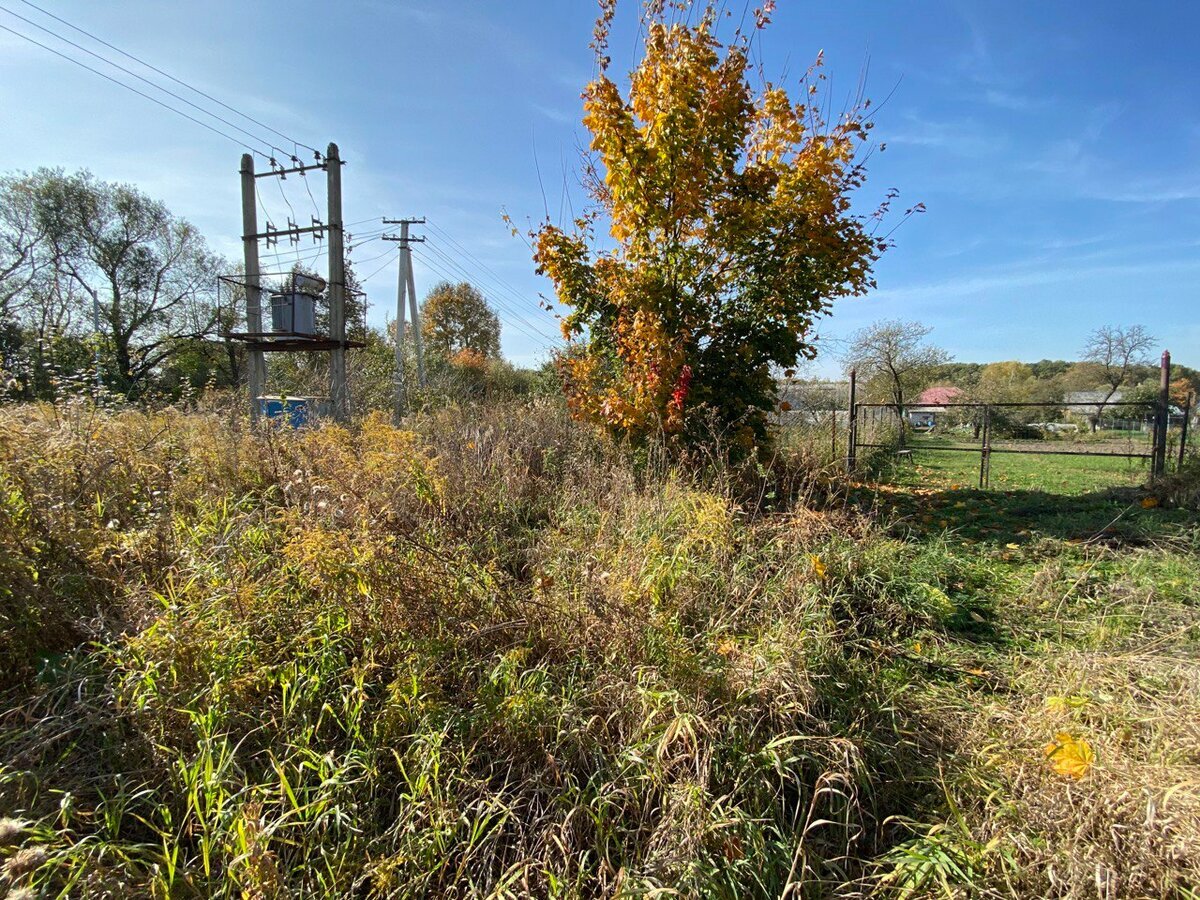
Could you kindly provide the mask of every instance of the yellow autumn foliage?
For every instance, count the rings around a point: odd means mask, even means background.
[[[572,414],[632,438],[683,431],[688,410],[704,405],[727,430],[733,447],[762,438],[776,399],[771,369],[813,354],[811,326],[836,298],[862,294],[871,287],[871,266],[887,243],[872,236],[862,216],[852,215],[850,195],[865,178],[858,154],[872,127],[863,105],[828,123],[808,91],[795,100],[778,84],[753,84],[749,36],[740,30],[720,37],[718,5],[697,2],[686,23],[661,3],[646,9],[644,55],[630,75],[627,89],[608,73],[607,41],[615,6],[606,3],[594,39],[598,74],[584,89],[584,119],[593,155],[584,174],[596,206],[566,229],[548,222],[532,233],[535,261],[569,311],[561,321],[569,349],[558,358]],[[812,91],[824,77],[819,57],[805,79]],[[601,247],[595,238],[602,221],[616,247]],[[770,16],[760,15],[755,27],[764,27]]]
[[[1066,732],[1058,732],[1054,740],[1046,745],[1044,753],[1054,771],[1061,775],[1080,780],[1088,771],[1094,762],[1094,753],[1088,742],[1082,738],[1077,738]]]

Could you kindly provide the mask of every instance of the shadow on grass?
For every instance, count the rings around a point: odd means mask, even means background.
[[[964,540],[1000,544],[1022,544],[1038,537],[1051,537],[1068,541],[1138,546],[1149,544],[1200,523],[1200,515],[1186,510],[1156,507],[1142,488],[1118,487],[1083,494],[1064,495],[1041,490],[980,490],[972,488],[924,488],[882,484],[861,487],[858,502],[877,506],[897,534],[917,539],[947,533]]]

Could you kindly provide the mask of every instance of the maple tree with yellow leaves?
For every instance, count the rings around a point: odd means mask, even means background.
[[[572,414],[637,440],[657,432],[700,435],[698,409],[743,451],[765,438],[768,417],[776,402],[772,367],[787,367],[816,353],[810,334],[813,323],[839,297],[861,294],[873,285],[870,269],[887,243],[870,233],[892,196],[871,217],[852,215],[850,195],[866,177],[859,155],[871,129],[865,100],[830,124],[821,113],[818,86],[823,77],[820,56],[802,81],[802,99],[769,82],[753,87],[749,48],[754,35],[769,24],[771,3],[755,11],[754,28],[723,43],[716,34],[722,18],[715,3],[648,2],[643,10],[644,56],[630,76],[627,97],[611,74],[607,46],[616,0],[602,0],[593,43],[599,73],[582,94],[592,155],[583,174],[596,205],[566,229],[548,222],[532,233],[535,263],[553,282],[558,299],[570,309],[561,322],[569,347],[558,360]],[[597,231],[604,222],[612,240],[612,249],[597,249]]]

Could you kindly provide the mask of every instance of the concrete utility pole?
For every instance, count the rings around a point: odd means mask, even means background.
[[[405,303],[407,280],[402,255],[398,269],[395,350],[395,375],[394,424],[399,425],[407,410],[407,404],[403,352],[403,339],[406,318]]]
[[[261,310],[261,286],[258,247],[254,162],[251,153],[242,155],[240,173],[241,179],[247,330],[251,335],[258,336],[263,332]],[[251,347],[248,352],[248,381],[251,421],[257,422],[259,415],[259,398],[264,388],[266,379],[265,360],[262,351]]]
[[[327,147],[326,160],[328,205],[330,338],[335,343],[331,350],[331,399],[335,421],[344,422],[349,419],[349,400],[347,383],[345,298],[347,291],[345,269],[341,187],[341,161],[337,144],[331,142]]]
[[[404,380],[403,347],[405,324],[405,300],[407,296],[413,326],[414,344],[417,360],[417,375],[419,387],[425,388],[426,384],[419,306],[417,301],[411,254],[411,243],[425,241],[423,237],[418,238],[409,236],[409,226],[413,224],[423,224],[425,220],[421,219],[382,220],[384,224],[397,224],[401,226],[401,235],[384,235],[383,240],[398,242],[400,246],[397,301],[395,366],[396,370],[396,393],[394,411],[394,419],[398,422],[408,409]]]

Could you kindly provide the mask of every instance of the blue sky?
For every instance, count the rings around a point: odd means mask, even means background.
[[[822,48],[835,99],[851,91],[868,61],[867,93],[882,105],[873,137],[888,148],[873,158],[861,203],[871,208],[889,187],[899,188],[901,206],[923,201],[929,211],[903,225],[876,271],[879,288],[866,298],[842,301],[820,328],[827,350],[813,372],[833,374],[837,344],[857,328],[881,318],[918,319],[934,327],[933,339],[962,360],[1073,358],[1092,328],[1141,322],[1183,363],[1200,367],[1200,108],[1200,6],[1191,3],[1043,2],[986,3],[779,1],[773,25],[759,40],[767,76],[799,75]],[[534,274],[527,246],[511,237],[500,216],[505,209],[520,223],[579,210],[582,199],[574,177],[582,131],[579,92],[593,70],[588,44],[595,8],[591,0],[345,0],[340,4],[286,3],[38,0],[38,5],[187,81],[275,128],[318,148],[335,139],[343,151],[346,220],[426,214],[430,242],[418,249],[417,278],[420,293],[443,275],[470,275],[502,309],[505,354],[526,365],[543,359],[554,322],[535,302],[550,286]],[[5,123],[0,170],[87,166],[100,178],[131,181],[198,225],[218,251],[239,255],[238,146],[7,33],[0,31],[0,105]],[[379,325],[394,311],[395,266],[384,243],[356,247],[352,257],[367,280],[372,320]],[[276,223],[312,212],[304,185],[293,178],[282,187],[262,180],[263,201]],[[612,46],[615,69],[626,70],[635,62],[634,3],[622,0]],[[103,51],[17,0],[0,0],[0,5]],[[0,22],[72,54],[80,54],[0,10]]]

